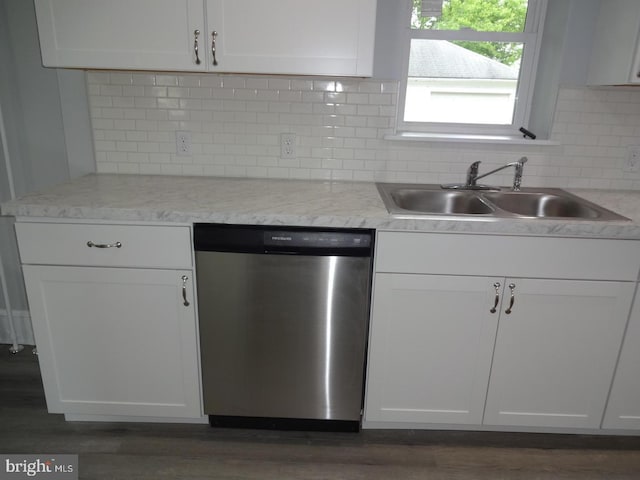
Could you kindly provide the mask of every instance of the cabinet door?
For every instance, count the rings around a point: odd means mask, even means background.
[[[43,63],[45,66],[62,67],[132,69],[154,69],[205,70],[205,53],[207,41],[204,29],[204,13],[203,0],[35,0],[35,4]],[[196,29],[200,30],[199,46],[201,63],[197,66],[194,48],[194,33]]]
[[[416,423],[481,424],[497,324],[498,313],[491,313],[496,294],[494,283],[503,280],[484,277],[467,277],[426,275],[376,274],[370,346],[365,421]]]
[[[212,32],[216,32],[216,54],[217,66],[213,65],[211,49],[208,49],[209,63],[211,71],[228,72],[372,76],[376,0],[270,0],[207,0],[207,33],[209,44],[212,39]]]
[[[143,270],[115,268],[38,266],[25,265],[23,269],[48,408],[53,413],[197,418],[201,415],[197,355],[196,330],[190,271],[159,270]],[[189,305],[185,307],[182,295],[183,275],[189,277],[186,294]]]
[[[613,428],[640,430],[640,300],[636,295],[635,304],[630,318],[612,388],[602,428]]]
[[[600,8],[593,36],[593,42],[587,80],[587,85],[607,85],[636,84],[640,82],[640,51],[638,47],[640,23],[640,3],[636,0],[609,0],[600,2]]]
[[[633,284],[622,282],[600,282],[555,280],[507,279],[506,284],[514,284],[514,302],[511,314],[505,314],[509,301],[506,289],[499,324],[484,421],[488,425],[508,425],[550,427],[599,428],[615,366],[633,293]]]

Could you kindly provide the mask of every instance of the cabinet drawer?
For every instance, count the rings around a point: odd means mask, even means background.
[[[34,223],[18,223],[15,225],[22,264],[75,265],[130,267],[191,268],[192,264],[189,227],[109,225]]]
[[[624,240],[561,238],[451,234],[437,234],[406,232],[379,232],[377,243],[376,272],[419,273],[461,275],[502,276],[571,279],[636,281],[640,268],[640,241]]]

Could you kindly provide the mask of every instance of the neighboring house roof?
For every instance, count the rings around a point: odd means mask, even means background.
[[[412,44],[409,69],[409,77],[453,78],[494,79],[501,79],[514,80],[518,78],[518,70],[449,42],[441,40],[426,40],[413,40]]]

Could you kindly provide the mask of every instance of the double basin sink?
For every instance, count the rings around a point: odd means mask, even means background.
[[[429,216],[433,215],[482,219],[489,220],[503,218],[557,219],[603,221],[623,221],[630,220],[607,209],[557,188],[524,188],[520,191],[450,190],[444,189],[439,185],[378,183],[377,188],[388,211],[395,216],[406,217]]]

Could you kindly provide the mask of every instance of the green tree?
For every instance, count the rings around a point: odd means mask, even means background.
[[[443,0],[442,16],[438,18],[420,17],[420,0],[413,0],[414,7],[412,21],[413,28],[425,29],[448,30],[473,29],[477,31],[522,32],[525,25],[528,0]],[[512,65],[520,60],[522,53],[522,46],[516,43],[498,42],[475,42],[457,41],[456,44],[487,57],[508,65]]]

